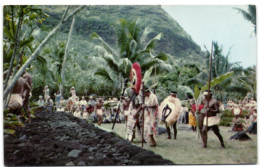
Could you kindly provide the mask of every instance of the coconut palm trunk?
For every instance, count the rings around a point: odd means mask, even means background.
[[[62,96],[63,93],[63,87],[65,80],[65,74],[66,62],[68,55],[68,51],[71,38],[72,33],[74,28],[75,22],[75,16],[73,16],[73,17],[70,30],[69,33],[67,43],[66,45],[64,57],[61,71],[61,77],[60,92]]]
[[[28,66],[34,61],[38,54],[48,42],[52,36],[56,34],[57,30],[66,22],[73,16],[79,12],[84,6],[81,6],[77,8],[66,17],[64,16],[59,23],[44,39],[33,53],[31,56],[23,65],[18,71],[14,77],[12,79],[10,83],[4,91],[3,95],[4,99],[4,101],[6,101],[8,94],[12,91],[15,84],[19,78]],[[4,106],[4,110],[6,107],[7,106]]]

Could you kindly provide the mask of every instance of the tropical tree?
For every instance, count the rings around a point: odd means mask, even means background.
[[[237,63],[230,63],[229,60],[229,56],[231,52],[231,48],[225,56],[223,53],[222,45],[221,47],[217,42],[213,42],[212,67],[211,65],[211,78],[217,78],[222,75],[227,73],[233,71],[233,68],[237,66]],[[205,46],[206,50],[206,57],[205,61],[206,65],[206,68],[202,69],[198,69],[199,73],[193,77],[187,80],[186,81],[184,85],[190,86],[193,90],[197,84],[199,86],[197,87],[202,87],[204,85],[208,82],[209,74],[209,61],[210,53]],[[212,90],[216,98],[223,100],[226,99],[227,94],[226,89],[231,83],[233,77],[229,77],[227,78],[221,82],[213,86],[212,85]]]
[[[249,5],[248,7],[248,11],[243,10],[238,8],[234,8],[244,17],[244,19],[252,23],[254,27],[254,32],[256,35],[256,6],[254,5]]]
[[[241,67],[239,67],[233,68],[234,72],[234,77],[232,77],[232,81],[230,85],[226,88],[226,92],[230,95],[228,97],[233,100],[238,99],[236,100],[241,100],[246,96],[249,94],[252,94],[252,96],[255,100],[256,98],[256,84],[257,86],[256,77],[256,68],[254,65],[253,67],[249,67],[245,69]]]
[[[29,18],[35,15],[33,12],[39,11],[34,9],[34,7],[28,6],[30,7],[24,6],[18,6],[18,15],[15,17],[20,16],[15,20],[14,16],[15,16],[13,11],[14,11],[12,7],[5,12],[5,19],[9,22],[4,24],[7,25],[11,25],[9,29],[14,32],[16,32],[16,34],[14,38],[14,48],[12,54],[11,62],[9,66],[7,77],[5,78],[4,91],[4,108],[6,108],[6,104],[8,103],[7,96],[9,95],[18,79],[22,74],[28,66],[30,66],[33,61],[35,60],[38,55],[38,54],[49,40],[66,21],[74,15],[81,9],[83,8],[83,6],[79,7],[69,14],[67,15],[68,11],[68,7],[64,14],[60,22],[44,39],[33,51],[30,55],[30,56],[22,65],[16,73],[15,69],[13,75],[12,79],[9,84],[7,84],[12,70],[12,65],[14,62],[15,56],[19,58],[16,58],[16,62],[19,62],[21,55],[18,48],[21,48],[18,46],[22,44],[19,43],[21,37],[19,32],[22,30],[21,25],[21,23],[23,20],[24,13],[27,13]],[[12,34],[7,32],[6,35],[6,39],[10,38]],[[14,23],[16,20],[17,24],[17,28]],[[6,47],[7,51],[9,51],[9,47]],[[8,11],[11,11],[9,15]],[[17,66],[16,70],[17,68],[18,70],[18,64]],[[40,23],[43,20],[41,19]],[[8,29],[7,26],[6,29]]]
[[[117,89],[121,90],[122,84],[123,79],[129,77],[129,75],[132,63],[137,62],[140,64],[143,73],[148,70],[152,67],[155,69],[153,73],[160,70],[169,70],[172,68],[170,64],[165,63],[169,57],[163,53],[155,54],[154,49],[157,41],[161,39],[162,35],[161,32],[147,42],[148,35],[152,32],[149,28],[145,28],[143,32],[141,30],[138,25],[138,20],[128,22],[122,19],[115,26],[117,37],[117,46],[115,50],[107,44],[98,34],[94,33],[92,34],[92,38],[97,39],[102,47],[97,47],[97,54],[102,56],[102,57],[106,62],[106,66],[98,68],[95,74],[104,77],[108,81],[114,84]]]

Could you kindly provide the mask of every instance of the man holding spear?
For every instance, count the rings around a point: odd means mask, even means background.
[[[212,129],[219,139],[221,143],[222,148],[226,148],[225,147],[222,136],[221,135],[219,132],[219,130],[218,125],[220,121],[220,117],[219,117],[215,114],[219,113],[219,104],[217,100],[213,99],[212,98],[212,93],[210,92],[211,74],[212,57],[213,51],[213,41],[212,43],[211,52],[209,60],[209,74],[208,87],[208,91],[205,91],[204,94],[205,97],[203,101],[204,105],[203,113],[204,117],[203,123],[202,134],[203,148],[207,148],[207,135],[208,129]]]
[[[206,99],[206,97],[203,101],[203,102],[205,106],[204,111],[204,115],[205,115],[203,123],[202,134],[203,148],[206,148],[207,146],[207,131],[210,129],[212,129],[220,141],[222,148],[225,148],[224,142],[222,137],[219,131],[218,125],[220,121],[220,117],[219,117],[215,114],[219,113],[219,106],[218,101],[212,98],[212,94],[206,91],[205,90],[204,95],[208,97],[209,100]]]

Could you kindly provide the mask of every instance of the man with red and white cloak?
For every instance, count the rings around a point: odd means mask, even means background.
[[[141,69],[139,64],[138,63],[134,63],[132,66],[130,75],[131,77],[131,82],[132,96],[130,99],[130,101],[128,113],[127,127],[126,132],[126,139],[132,142],[135,137],[135,128],[137,127],[139,131],[139,135],[141,136],[142,127],[142,120],[141,115],[143,114],[138,114],[137,116],[138,111],[141,110],[141,104],[142,100],[140,95],[139,93],[141,88],[142,80]]]

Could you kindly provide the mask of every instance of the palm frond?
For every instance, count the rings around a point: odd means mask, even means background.
[[[148,34],[149,34],[154,30],[150,29],[152,28],[146,27],[145,28],[140,39],[140,43],[141,47],[144,46],[146,39],[147,41]]]
[[[149,70],[146,71],[142,80],[143,80],[144,84],[145,86],[150,78],[151,74],[153,70],[153,67],[150,67]]]
[[[110,45],[106,43],[98,34],[94,32],[93,34],[92,32],[91,38],[93,39],[97,39],[107,52],[115,56],[117,56],[117,55],[113,49],[109,46]]]
[[[160,34],[157,34],[154,38],[149,41],[143,50],[144,51],[149,51],[154,49],[156,42],[157,41],[161,39],[162,35],[162,33],[158,33]]]
[[[107,81],[113,83],[114,81],[106,69],[102,68],[98,68],[100,69],[97,69],[95,73],[94,74],[94,75],[98,75],[102,77]]]
[[[162,53],[160,53],[154,57],[156,58],[163,61],[167,61],[168,59],[168,55],[164,53],[160,52]]]
[[[123,60],[122,58],[119,66],[120,71],[124,72],[121,74],[123,74],[123,78],[125,78],[129,77],[130,71],[132,66],[132,62],[127,58],[123,58]]]

